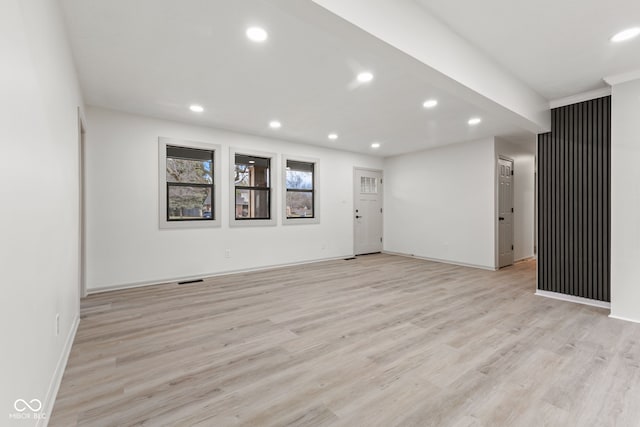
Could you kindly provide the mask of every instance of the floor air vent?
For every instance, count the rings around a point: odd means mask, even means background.
[[[178,282],[178,285],[190,284],[194,283],[203,282],[203,279],[196,279],[198,280],[193,280]]]

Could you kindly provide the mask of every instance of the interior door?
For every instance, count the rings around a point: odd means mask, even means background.
[[[499,180],[498,199],[499,213],[498,223],[499,251],[499,267],[512,265],[514,261],[513,220],[514,213],[513,180],[513,161],[501,158],[498,161]]]
[[[363,169],[356,169],[354,183],[354,249],[356,255],[381,252],[383,247],[382,236],[383,227],[382,196],[382,172]]]

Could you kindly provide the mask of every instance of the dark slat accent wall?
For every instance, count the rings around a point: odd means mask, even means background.
[[[611,97],[605,97],[558,108],[552,110],[552,131],[538,136],[538,289],[603,301],[610,301],[610,219]]]

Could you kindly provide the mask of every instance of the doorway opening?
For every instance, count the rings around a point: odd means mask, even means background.
[[[85,254],[86,248],[86,231],[85,227],[86,223],[85,198],[85,141],[86,129],[81,114],[79,107],[77,111],[78,131],[78,163],[79,167],[78,172],[79,181],[78,186],[79,204],[79,298],[86,297],[86,258]]]

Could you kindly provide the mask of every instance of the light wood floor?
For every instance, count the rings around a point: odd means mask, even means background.
[[[524,263],[493,272],[386,255],[372,255],[349,261],[336,261],[208,279],[204,283],[184,285],[169,284],[90,296],[82,302],[82,319],[52,416],[50,426],[193,426],[640,426],[640,325],[609,319],[605,310],[534,296],[534,262]]]

